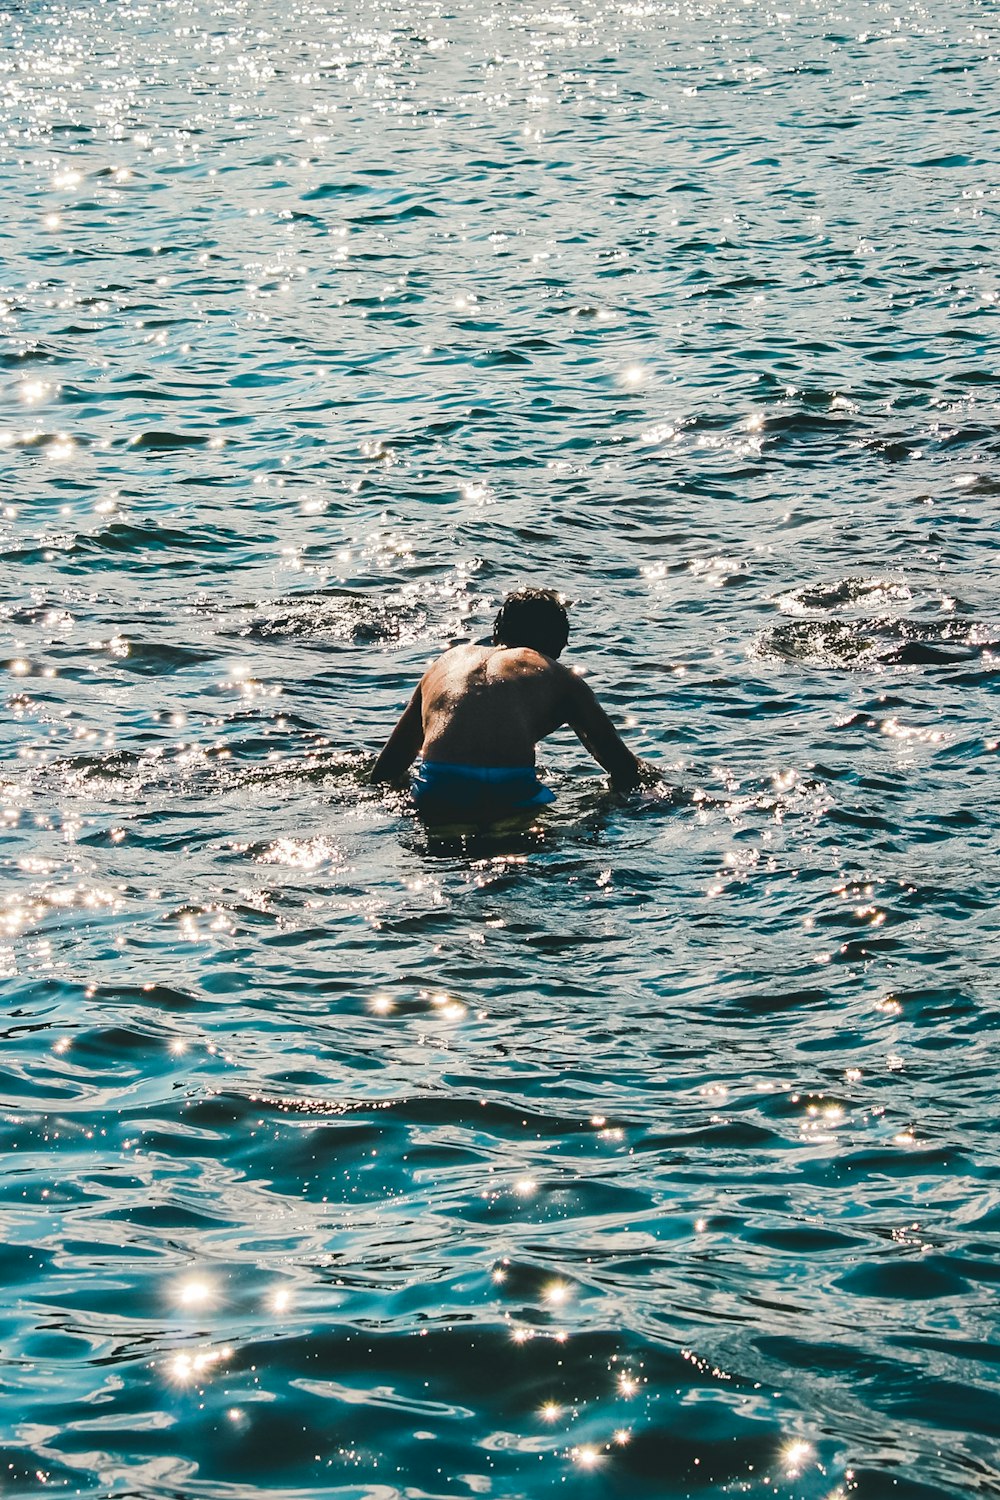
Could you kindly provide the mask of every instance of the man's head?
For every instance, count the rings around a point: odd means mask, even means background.
[[[511,647],[528,647],[556,659],[567,644],[569,627],[567,612],[558,594],[551,590],[530,588],[507,595],[494,621],[493,640],[495,644]]]

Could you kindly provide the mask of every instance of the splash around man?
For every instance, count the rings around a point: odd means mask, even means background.
[[[431,821],[489,822],[552,802],[555,795],[537,778],[535,751],[538,741],[565,725],[572,729],[596,761],[608,772],[614,789],[625,794],[658,777],[629,751],[584,679],[557,661],[568,641],[568,616],[558,594],[548,589],[526,589],[508,596],[495,619],[491,646],[464,644],[444,652],[427,670],[371,771],[372,781],[400,784],[417,755],[421,756],[411,788],[418,810]]]

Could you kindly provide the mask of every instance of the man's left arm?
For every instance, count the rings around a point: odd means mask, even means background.
[[[416,688],[405,710],[376,760],[371,772],[371,781],[376,782],[400,783],[419,751],[423,742],[421,683]]]
[[[582,678],[567,670],[568,706],[566,721],[595,760],[608,772],[615,790],[624,793],[632,791],[649,779],[650,772],[625,745],[610,719]]]

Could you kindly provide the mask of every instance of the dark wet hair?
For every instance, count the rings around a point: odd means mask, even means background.
[[[507,595],[495,619],[493,630],[493,643],[513,647],[529,647],[555,659],[560,655],[568,640],[569,626],[567,612],[558,594],[550,589],[529,588]]]

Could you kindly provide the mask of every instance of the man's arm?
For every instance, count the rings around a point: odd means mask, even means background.
[[[398,782],[402,779],[420,750],[423,740],[421,693],[422,683],[417,686],[405,710],[376,760],[371,773],[371,780],[375,782]]]
[[[645,778],[642,764],[622,741],[611,720],[598,703],[592,691],[582,678],[567,670],[569,681],[567,723],[574,731],[590,754],[608,773],[615,791],[628,792],[639,786]]]

